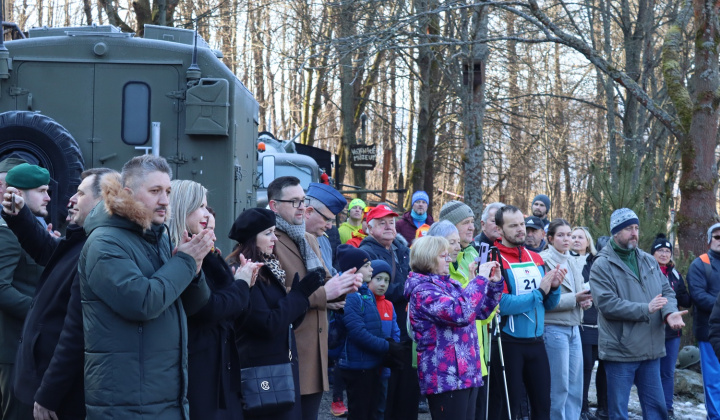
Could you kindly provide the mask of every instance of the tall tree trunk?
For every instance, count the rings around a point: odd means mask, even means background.
[[[680,249],[686,252],[691,251],[697,256],[707,250],[706,229],[718,220],[714,193],[718,178],[718,171],[714,151],[717,143],[720,96],[717,91],[720,85],[718,52],[720,35],[719,10],[720,4],[712,0],[693,0],[695,37],[694,73],[690,85],[694,87],[690,92],[684,84],[684,76],[681,65],[682,25],[674,25],[669,28],[663,47],[663,69],[668,92],[679,115],[679,121],[684,133],[679,139],[680,147],[682,174],[680,178],[681,203],[678,217],[679,227],[678,232]]]
[[[463,162],[464,188],[465,203],[472,208],[476,215],[475,222],[476,232],[480,231],[480,218],[483,208],[483,182],[482,178],[485,154],[485,145],[483,133],[483,122],[485,114],[485,65],[489,52],[486,43],[473,42],[469,57],[470,61],[467,67],[469,71],[466,100],[463,119],[465,123],[465,150]],[[472,9],[473,23],[472,39],[476,41],[486,39],[488,30],[488,7],[479,6]],[[479,83],[475,83],[475,75],[478,71],[480,74]]]

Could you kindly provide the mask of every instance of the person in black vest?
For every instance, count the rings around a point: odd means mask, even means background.
[[[84,351],[82,316],[77,265],[80,252],[87,238],[83,229],[86,216],[101,200],[100,180],[103,176],[114,171],[104,168],[86,170],[81,174],[82,180],[75,195],[71,196],[69,213],[70,223],[63,238],[58,238],[49,232],[39,223],[22,198],[16,195],[15,212],[12,212],[10,199],[15,189],[9,188],[3,202],[3,214],[8,226],[15,234],[24,250],[39,264],[45,266],[23,328],[21,343],[16,356],[16,372],[14,380],[14,389],[16,397],[25,404],[33,405],[34,417],[39,418],[84,419],[85,413],[83,370]]]

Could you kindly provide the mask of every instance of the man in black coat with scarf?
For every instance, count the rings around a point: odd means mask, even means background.
[[[69,218],[71,223],[67,229],[65,238],[58,238],[50,233],[38,222],[21,197],[15,195],[15,213],[11,208],[11,194],[15,191],[10,187],[3,197],[3,214],[8,226],[15,234],[24,250],[38,263],[45,266],[23,328],[20,346],[17,353],[14,386],[16,397],[26,404],[34,405],[33,409],[35,418],[52,418],[52,414],[62,419],[85,419],[83,370],[84,356],[83,327],[77,264],[79,256],[87,237],[82,227],[86,216],[101,199],[100,181],[102,176],[113,171],[104,168],[86,170],[81,176],[83,180],[70,200]]]

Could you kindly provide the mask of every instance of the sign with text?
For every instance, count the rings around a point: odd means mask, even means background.
[[[354,145],[350,146],[350,164],[352,169],[372,169],[376,166],[377,149],[377,145]]]

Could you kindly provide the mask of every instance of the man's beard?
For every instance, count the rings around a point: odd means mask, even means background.
[[[541,210],[537,209],[536,209],[534,210],[533,211],[533,215],[542,219],[543,218],[545,217],[546,213],[544,215],[543,212]]]
[[[507,236],[509,237],[505,237],[505,240],[509,243],[515,246],[521,246],[525,245],[525,237],[522,238],[524,239],[516,239],[513,237]]]

